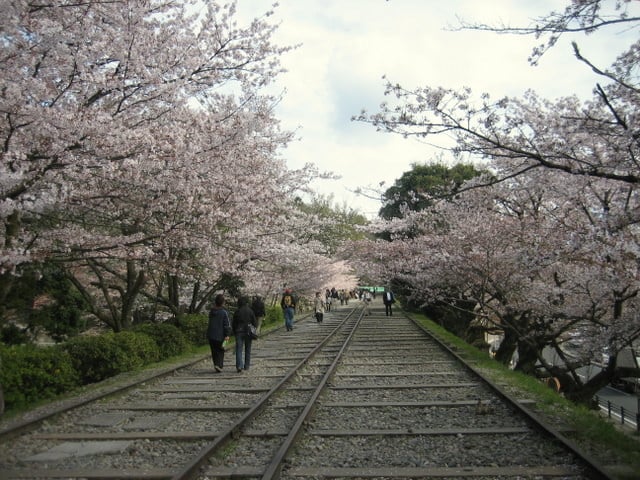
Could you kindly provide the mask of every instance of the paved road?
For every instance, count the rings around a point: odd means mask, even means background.
[[[603,388],[598,392],[599,402],[602,408],[607,408],[608,402],[611,402],[612,414],[619,422],[620,418],[621,406],[624,409],[625,423],[633,428],[637,428],[636,420],[640,407],[640,396],[627,393],[609,386]],[[578,369],[578,373],[581,377],[588,378],[596,374],[600,370],[599,366],[594,364],[590,366]]]
[[[601,401],[609,401],[619,409],[620,407],[624,407],[625,412],[628,412],[634,419],[638,411],[638,405],[640,402],[640,397],[622,391],[612,387],[606,387],[598,392],[598,397],[600,397]]]

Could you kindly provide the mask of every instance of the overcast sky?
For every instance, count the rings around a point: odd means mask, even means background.
[[[302,45],[282,57],[283,66],[289,71],[278,78],[276,88],[287,91],[276,112],[284,129],[297,131],[297,138],[282,154],[291,168],[297,168],[308,162],[314,163],[323,171],[330,171],[341,176],[341,180],[320,182],[312,186],[320,193],[333,195],[335,203],[348,205],[369,216],[376,215],[381,203],[351,193],[358,188],[386,189],[415,163],[426,163],[437,157],[437,149],[399,136],[377,132],[369,125],[351,121],[363,108],[373,114],[384,99],[384,77],[410,88],[421,86],[470,87],[476,95],[486,91],[493,97],[518,96],[530,88],[549,99],[576,94],[583,97],[589,96],[596,79],[590,70],[573,57],[570,40],[577,40],[583,53],[607,66],[637,32],[608,36],[605,42],[602,35],[567,37],[544,56],[539,66],[531,67],[526,61],[537,40],[530,36],[500,35],[488,32],[451,30],[460,17],[468,21],[525,26],[551,10],[562,11],[567,1],[556,0],[281,0],[271,21],[281,24],[274,39],[278,45]],[[260,16],[273,3],[266,0],[238,0],[240,19]]]

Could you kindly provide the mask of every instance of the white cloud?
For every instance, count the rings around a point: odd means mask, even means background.
[[[539,41],[530,36],[500,35],[488,32],[446,30],[461,17],[468,21],[526,26],[535,18],[564,8],[565,3],[551,0],[494,0],[487,2],[466,0],[282,0],[273,18],[280,24],[275,40],[280,45],[303,44],[282,58],[282,63],[289,71],[279,78],[275,87],[288,89],[286,96],[277,109],[285,129],[299,129],[300,141],[292,143],[282,154],[294,169],[308,162],[316,163],[321,170],[333,171],[343,177],[341,181],[323,182],[316,187],[323,194],[333,193],[335,201],[351,205],[363,212],[375,214],[380,206],[377,202],[360,198],[349,192],[360,187],[376,187],[383,181],[389,186],[416,162],[424,162],[438,154],[437,150],[423,144],[382,133],[367,125],[351,122],[351,116],[359,113],[362,107],[374,112],[383,100],[383,75],[408,87],[428,85],[455,88],[470,86],[475,93],[488,92],[494,97],[521,95],[527,88],[549,98],[572,95],[589,96],[596,79],[588,68],[574,60],[569,38],[561,40],[542,60],[540,66],[532,67],[526,62],[531,50]],[[572,38],[579,42],[583,51],[607,66],[629,41],[625,38],[610,36],[605,43],[600,35],[588,37],[583,35]],[[261,15],[271,4],[258,0],[238,0],[239,14],[246,19]]]

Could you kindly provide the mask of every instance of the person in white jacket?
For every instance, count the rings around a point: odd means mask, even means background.
[[[321,295],[321,292],[317,291],[315,295],[314,304],[314,312],[317,323],[323,323],[323,317],[326,307],[325,302]]]
[[[363,315],[367,316],[371,315],[369,306],[372,299],[372,296],[369,290],[365,290],[362,295],[363,311]]]

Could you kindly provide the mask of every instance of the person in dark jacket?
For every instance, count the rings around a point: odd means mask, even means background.
[[[266,315],[265,305],[263,299],[259,296],[255,296],[252,303],[251,307],[253,311],[256,318],[257,325],[256,326],[256,333],[260,335],[261,327],[262,323]]]
[[[238,307],[233,316],[232,327],[235,337],[236,368],[238,373],[249,369],[251,352],[252,339],[248,332],[248,324],[250,323],[257,327],[257,323],[255,315],[249,304],[249,299],[246,297],[241,297],[238,302]],[[243,350],[244,352],[244,360],[243,357]]]
[[[392,292],[386,288],[385,289],[383,295],[383,302],[385,306],[385,310],[386,316],[392,316],[392,306],[395,302],[395,298]]]
[[[215,372],[220,374],[224,365],[224,352],[225,354],[224,342],[228,341],[231,333],[231,325],[228,312],[224,307],[225,300],[223,294],[218,294],[214,300],[214,305],[210,311],[207,332],[207,337],[209,341]]]

